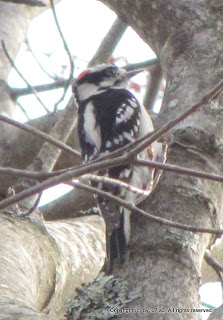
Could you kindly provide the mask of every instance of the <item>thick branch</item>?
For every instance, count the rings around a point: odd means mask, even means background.
[[[47,84],[32,86],[36,92],[43,92],[60,88],[64,88],[67,85],[68,81],[67,79],[59,79],[55,81],[55,82]],[[10,88],[12,98],[15,100],[20,96],[31,94],[33,94],[30,88]]]
[[[91,281],[96,277],[104,263],[105,253],[105,248],[104,225],[103,220],[98,216],[83,217],[77,220],[73,219],[62,221],[43,223],[39,217],[34,221],[12,217],[1,213],[0,218],[0,228],[1,238],[4,239],[0,248],[0,265],[1,267],[0,278],[1,285],[0,290],[1,301],[0,308],[0,314],[2,319],[23,319],[46,320],[58,319],[62,317],[64,313],[64,306],[68,299],[73,295],[75,288],[81,285],[82,281],[87,282]],[[49,312],[51,316],[46,316]],[[89,272],[85,273],[86,268]],[[39,311],[43,309],[44,313]]]
[[[123,35],[127,28],[127,26],[121,19],[117,18],[113,24],[111,28],[101,43],[97,51],[91,60],[91,61],[88,66],[92,66],[104,62],[108,62],[112,54]]]
[[[2,115],[0,115],[0,121],[4,122],[21,129],[33,134],[41,138],[57,147],[62,150],[71,154],[76,157],[80,157],[80,153],[79,152],[74,150],[70,147],[66,145],[66,144],[47,134],[26,124],[23,124],[14,120],[10,119],[9,118]],[[73,120],[74,124],[75,126],[75,120]]]
[[[146,92],[144,98],[144,104],[148,109],[152,111],[156,101],[158,94],[160,90],[161,82],[162,84],[163,76],[161,66],[162,65],[158,64],[157,65],[150,69],[148,85],[147,86]]]

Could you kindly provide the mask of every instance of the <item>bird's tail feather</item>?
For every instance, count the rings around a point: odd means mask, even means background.
[[[124,229],[124,218],[122,214],[120,218],[121,219],[119,227],[114,229],[110,235],[107,231],[106,238],[107,244],[107,255],[106,268],[105,268],[107,273],[111,273],[114,265],[114,262],[117,261],[117,263],[121,263],[123,261],[125,253],[126,253],[127,247],[126,239]]]

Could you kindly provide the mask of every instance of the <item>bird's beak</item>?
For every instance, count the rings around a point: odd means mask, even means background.
[[[125,76],[128,80],[129,79],[133,77],[139,73],[144,71],[144,69],[137,69],[139,70],[127,71],[125,72]]]

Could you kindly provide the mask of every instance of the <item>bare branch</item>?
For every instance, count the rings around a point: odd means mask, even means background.
[[[221,285],[222,291],[223,289],[223,279],[222,275],[223,271],[223,266],[219,263],[207,252],[206,252],[204,256],[204,258],[206,262],[209,266],[213,268],[213,269],[216,273],[219,278]]]
[[[16,103],[20,109],[21,109],[25,116],[27,120],[30,120],[30,118],[27,113],[25,109],[23,108],[22,104],[18,101],[16,101]]]
[[[33,204],[28,210],[23,212],[18,215],[23,218],[28,216],[36,210],[40,202],[42,194],[42,192],[40,192],[37,197],[33,200]]]
[[[67,150],[72,150],[73,155],[77,155],[77,152],[65,144],[76,123],[77,119],[77,109],[73,100],[67,106],[65,110],[57,120],[57,121],[50,131],[50,137],[54,140],[58,141],[64,145]],[[47,141],[46,141],[35,158],[32,164],[29,165],[27,169],[34,171],[38,170],[39,171],[44,171],[51,172],[53,169],[61,153],[62,148],[57,148]]]
[[[151,189],[146,190],[140,189],[122,181],[116,179],[103,176],[101,176],[93,174],[86,174],[81,177],[81,181],[85,182],[86,181],[95,181],[101,183],[106,183],[106,184],[121,188],[126,190],[144,197],[146,197],[151,193]],[[222,178],[223,180],[223,177]]]
[[[223,80],[221,80],[217,85],[217,86],[201,99],[198,103],[194,105],[186,111],[184,112],[176,118],[160,128],[160,129],[156,130],[151,136],[151,133],[150,133],[142,139],[142,142],[138,143],[136,147],[135,147],[130,151],[129,156],[133,156],[137,154],[150,145],[155,141],[162,137],[163,135],[169,131],[179,123],[185,119],[190,115],[196,111],[201,107],[209,103],[218,97],[221,93],[223,89]]]
[[[223,89],[223,80],[218,83],[214,89],[213,89],[198,102],[179,116],[165,125],[159,129],[149,133],[142,138],[130,143],[127,145],[107,155],[102,156],[97,159],[92,161],[91,163],[107,159],[111,159],[113,157],[119,156],[125,152],[129,151],[128,159],[135,158],[135,156],[150,145],[155,141],[162,137],[162,136],[173,128],[179,123],[185,119],[204,105],[209,103],[218,97],[221,93]]]
[[[48,188],[67,181],[71,180],[76,177],[80,177],[81,175],[89,173],[93,171],[96,171],[103,168],[104,167],[110,166],[110,167],[124,163],[128,160],[126,156],[122,156],[111,160],[107,160],[97,163],[81,165],[72,170],[70,170],[58,176],[54,177],[42,182],[35,186],[29,188],[23,191],[0,202],[0,209],[3,209],[13,204],[26,198],[34,195]]]
[[[151,214],[137,207],[133,204],[110,194],[106,192],[92,187],[76,181],[73,181],[66,184],[72,185],[75,187],[85,190],[104,197],[116,202],[117,203],[122,206],[129,210],[140,214],[146,217],[151,221],[155,222],[159,224],[187,231],[203,233],[217,234],[219,235],[223,234],[223,230],[221,229],[208,228],[196,227],[184,224],[177,223],[160,217],[156,215]]]
[[[119,156],[114,159],[110,160],[106,160],[109,156],[104,156],[85,165],[75,169],[67,172],[61,175],[47,180],[35,186],[23,191],[16,195],[8,198],[0,202],[0,210],[8,206],[37,193],[47,188],[55,185],[59,183],[73,179],[73,178],[102,168],[107,166],[111,166],[120,165],[127,162],[131,162],[131,160],[135,158],[136,155],[153,142],[175,126],[177,124],[188,116],[192,113],[199,109],[203,105],[209,103],[214,99],[217,98],[223,89],[223,81],[221,81],[211,92],[202,98],[199,103],[194,105],[174,120],[165,125],[161,128],[153,133],[148,135],[138,144],[139,141],[129,145],[121,149],[110,154],[109,157],[110,159],[115,156],[119,154],[123,154],[123,150],[127,150],[130,149],[128,155]],[[131,149],[132,145],[137,145],[132,150]]]
[[[2,39],[1,43],[4,53],[11,65],[16,71],[26,84],[27,86],[32,92],[38,101],[47,113],[49,114],[50,112],[39,97],[35,90],[33,88],[25,78],[15,65],[14,61],[13,60],[9,54],[6,48],[5,43]]]
[[[212,174],[187,168],[169,164],[146,160],[137,159],[130,163],[140,166],[146,166],[160,170],[168,171],[191,176],[218,182],[223,182],[223,176],[214,174]],[[14,169],[10,168],[0,168],[0,174],[4,174],[13,175],[36,180],[41,181],[45,180],[51,177],[78,169],[83,168],[87,165],[80,165],[75,167],[56,171],[50,173],[44,172],[33,172],[25,170]],[[94,180],[100,182],[104,182],[113,183],[117,184],[117,180],[109,178],[99,176],[95,175],[86,175],[81,178],[86,178],[90,180]],[[101,169],[107,168],[114,165],[113,160],[107,161],[107,166],[101,165]],[[118,182],[121,183],[121,187],[129,189],[130,186],[120,181]],[[88,165],[88,171],[89,173],[96,168],[91,169],[92,165]],[[125,161],[128,162],[128,154]],[[142,191],[140,188],[138,192]],[[146,195],[145,191],[142,193]]]
[[[69,80],[67,79],[59,79],[55,81],[55,82],[47,84],[32,86],[33,89],[37,92],[42,92],[56,89],[60,88],[64,88],[68,83],[69,85]],[[11,88],[10,86],[11,95],[13,99],[14,100],[15,100],[20,96],[31,94],[33,93],[31,89],[29,88]],[[136,64],[130,64],[124,67],[123,68],[130,71],[131,70],[139,69],[141,65],[142,67],[146,65],[147,65],[147,68],[150,64],[150,61],[151,61],[151,66],[155,65],[153,63],[155,63],[156,64],[158,60],[154,58],[154,62],[151,60],[147,60],[149,61]],[[72,77],[71,81],[74,80]]]
[[[192,176],[199,178],[206,179],[218,182],[223,182],[223,176],[208,173],[177,166],[165,163],[165,164],[157,162],[146,160],[140,160],[136,159],[133,163],[139,166],[146,166],[157,169]],[[0,167],[0,174],[4,174],[14,176],[41,181],[45,180],[51,177],[57,176],[73,170],[79,169],[84,167],[87,165],[83,165],[72,168],[65,169],[52,172],[34,172],[26,170],[15,169],[11,168],[5,168]],[[98,182],[104,182],[120,186],[121,187],[144,196],[148,196],[152,190],[142,190],[129,185],[123,182],[113,179],[95,175],[91,174],[85,174],[81,179],[97,181]],[[102,166],[100,168],[108,168],[109,164],[113,166],[113,162],[112,160],[107,163],[106,167]],[[91,172],[91,166],[88,167],[88,172]]]
[[[129,162],[128,155],[124,155],[119,157],[108,160],[104,160],[96,163],[90,163],[83,165],[81,165],[66,171],[54,172],[50,175],[58,175],[55,177],[53,177],[35,186],[23,191],[16,195],[8,198],[0,202],[0,209],[3,209],[27,197],[31,196],[57,184],[65,182],[73,179],[73,178],[82,176],[82,175],[102,169],[119,165]],[[217,181],[221,182],[223,181],[223,177],[214,175],[209,175],[205,173],[193,171],[185,168],[181,168],[176,166],[166,165],[154,162],[149,162],[144,164],[153,166],[158,169],[166,170],[172,171],[176,170],[176,172],[187,174],[191,173],[202,178],[206,178]],[[28,177],[40,180],[48,176],[43,176],[47,173],[29,175],[26,171],[27,177]],[[10,170],[2,168],[1,170]],[[10,173],[10,171],[4,173]]]
[[[144,98],[144,103],[143,103],[146,107],[147,108],[152,111],[153,108],[157,98],[160,88],[163,78],[162,69],[160,64],[156,64],[153,68],[150,69],[149,77],[148,75],[149,79],[147,86],[146,92]]]
[[[39,185],[35,187],[34,186],[34,191],[32,191],[33,190],[32,187],[19,193],[19,194],[21,197],[19,201],[26,199],[28,197],[30,197],[41,191],[35,191],[37,190]],[[69,120],[69,124],[67,126],[67,131],[69,131],[72,127],[73,129],[74,121],[72,124]],[[55,18],[56,19],[56,15],[55,11],[54,4],[53,0],[51,0],[51,3],[54,15]],[[28,189],[29,191],[27,197],[25,196],[23,196],[25,192],[25,195]],[[67,105],[72,104],[73,99],[71,99]],[[63,38],[64,44],[65,48],[66,46],[66,44],[64,39]],[[47,146],[43,146],[42,150],[45,147],[47,151]],[[9,198],[5,200],[7,204],[8,199],[10,202]],[[60,29],[59,30],[59,31],[61,34],[62,37],[62,33]],[[54,20],[57,22],[55,23],[58,23],[57,20]],[[40,155],[41,161],[42,159]],[[19,195],[17,193],[17,195],[15,197]],[[84,170],[86,170],[85,167]],[[71,54],[70,57],[71,59]],[[43,153],[44,155],[44,150]],[[78,174],[79,176],[79,171]],[[56,182],[55,184],[57,184]],[[31,193],[30,192],[31,190]]]
[[[210,102],[220,94],[223,89],[223,81],[221,81],[212,91],[201,99],[199,103],[196,104],[190,108],[184,113],[158,130],[151,134],[150,132],[148,139],[147,135],[140,144],[129,151],[128,155],[123,155],[111,160],[106,160],[107,156],[102,157],[87,164],[88,165],[83,165],[64,173],[59,176],[51,178],[35,186],[23,191],[16,195],[8,198],[0,202],[0,209],[2,209],[21,200],[33,195],[47,188],[63,182],[67,181],[84,174],[104,168],[122,164],[128,162],[135,158],[136,154],[141,151],[153,142],[158,138],[168,131],[185,118],[193,112],[197,110],[203,105]],[[123,152],[124,147],[119,150],[112,153],[109,156],[110,159],[118,154]]]
[[[46,70],[42,65],[36,56],[31,47],[27,38],[25,42],[27,46],[27,47],[32,55],[34,59],[38,65],[39,67],[47,76],[55,81],[57,80],[57,78],[56,74],[52,75],[46,71]]]
[[[66,152],[68,152],[74,156],[80,158],[80,153],[77,151],[73,149],[64,143],[54,138],[49,135],[34,128],[26,124],[23,124],[21,123],[6,117],[2,115],[0,115],[0,121],[2,121],[11,125],[19,128],[37,136],[54,145],[62,150]]]
[[[182,167],[165,163],[165,164],[157,162],[146,160],[137,159],[133,162],[137,165],[142,166],[147,166],[149,167],[167,171],[178,173],[183,175],[187,175],[192,176],[199,178],[210,180],[218,182],[223,182],[223,176],[217,175],[195,170]]]
[[[62,141],[66,149],[66,150],[70,150],[74,151],[77,156],[77,153],[69,147],[65,145],[65,141],[66,142],[75,126],[77,119],[77,106],[72,98],[66,107],[66,108],[52,128],[50,132],[51,139],[58,141]],[[57,148],[47,141],[43,145],[38,154],[33,161],[27,168],[28,170],[33,171],[44,171],[51,172],[55,166],[61,154],[61,148]],[[36,199],[36,195],[26,198],[19,204],[27,208],[31,208],[29,207],[35,205]],[[21,185],[23,190],[24,188],[23,181],[20,181],[16,184],[20,187]]]
[[[66,79],[59,79],[55,81],[55,82],[47,84],[32,86],[33,89],[37,92],[42,92],[56,89],[61,88],[63,88],[69,84],[68,80]],[[11,93],[11,97],[15,100],[20,96],[31,94],[33,94],[32,90],[29,88],[10,88]]]
[[[74,70],[74,64],[72,56],[66,41],[64,37],[63,33],[60,27],[57,17],[55,7],[54,0],[50,0],[52,10],[54,18],[56,25],[57,28],[60,36],[62,40],[64,47],[65,50],[69,58],[70,66],[70,73],[69,77],[67,81],[66,88],[65,86],[64,92],[62,96],[55,105],[55,110],[56,110],[58,105],[64,98],[68,88],[73,76]]]
[[[125,70],[130,71],[140,69],[149,69],[155,66],[160,64],[159,60],[157,58],[153,58],[153,59],[148,60],[132,64],[127,65],[123,67]]]
[[[67,79],[59,79],[55,81],[55,82],[47,84],[32,86],[33,89],[37,92],[42,92],[50,90],[52,90],[65,87],[68,83],[69,85],[69,80]],[[134,64],[130,64],[123,67],[125,69],[129,71],[138,69],[143,68],[147,69],[150,68],[159,63],[158,59],[152,59],[147,61],[141,62]],[[20,96],[31,94],[33,93],[31,89],[29,88],[10,88],[12,98],[15,100]],[[72,81],[73,77],[71,80]]]
[[[214,269],[218,269],[218,271],[223,272],[223,266],[219,263],[212,257],[211,256],[208,252],[206,252],[204,258],[207,264],[214,268]]]
[[[47,6],[48,2],[47,0],[0,0],[0,1],[5,2],[9,2],[17,4],[23,4],[31,6],[35,6],[42,7]]]
[[[120,18],[117,18],[104,38],[99,47],[97,51],[91,60],[88,66],[92,66],[100,63],[107,62],[110,58],[113,52],[123,35],[127,28],[127,24],[123,22]]]
[[[59,175],[65,172],[67,172],[67,170],[60,170],[52,172],[36,172],[25,170],[16,169],[12,168],[4,167],[0,167],[0,175],[7,175],[14,176],[22,178],[30,179],[40,181],[42,181],[54,176]]]

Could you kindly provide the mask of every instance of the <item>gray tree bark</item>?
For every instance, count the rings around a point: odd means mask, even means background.
[[[100,218],[92,216],[78,220],[70,219],[65,221],[45,222],[38,216],[31,220],[12,219],[4,214],[1,217],[1,268],[0,279],[3,284],[1,288],[1,320],[8,317],[19,319],[53,319],[63,313],[63,305],[72,294],[72,284],[78,285],[95,277],[102,267],[105,252],[104,239],[104,224]],[[167,81],[167,87],[158,126],[162,125],[195,103],[222,78],[222,27],[223,23],[221,1],[165,0],[138,0],[133,2],[121,0],[102,0],[107,4],[151,46],[159,58]],[[132,215],[132,237],[129,255],[121,268],[116,268],[115,273],[131,281],[132,287],[140,287],[143,291],[143,297],[130,304],[129,307],[140,308],[141,312],[127,315],[129,319],[141,318],[158,319],[199,319],[198,313],[168,313],[168,308],[199,308],[198,288],[200,283],[201,268],[204,252],[213,243],[213,237],[207,234],[196,234],[162,226],[150,222],[144,217]],[[146,210],[171,220],[202,227],[217,227],[221,226],[222,184],[170,173],[165,173],[154,193],[143,205]],[[202,108],[179,125],[165,137],[170,143],[168,162],[209,172],[221,174],[222,170],[222,142],[223,136],[222,117],[222,97],[218,101]],[[38,153],[42,145],[40,140],[0,122],[0,165],[18,168],[26,168]],[[32,16],[37,13],[37,9],[0,2],[0,38],[5,40],[10,54],[14,57],[25,38],[27,26]],[[1,92],[0,111],[10,115],[14,106],[5,81],[10,68],[0,49],[0,88]],[[73,212],[72,207],[79,201],[77,197],[72,206],[70,201],[60,201],[61,207],[56,203],[45,209],[44,216],[53,219],[64,216],[69,217]],[[55,122],[56,118],[47,116],[32,122],[39,128],[49,133]],[[0,191],[2,198],[6,196],[7,188],[15,182],[7,176],[0,176]],[[63,168],[77,163],[72,159],[62,156],[57,168]],[[10,28],[13,22],[16,27]],[[127,317],[121,314],[120,319]],[[22,147],[18,141],[23,141]],[[82,236],[81,242],[79,236],[80,232]]]
[[[37,210],[29,219],[23,219],[9,215],[4,212],[0,212],[0,232],[1,236],[0,255],[0,319],[33,320],[42,319],[58,319],[64,315],[66,301],[73,296],[75,288],[85,282],[91,281],[97,276],[103,265],[105,256],[105,233],[103,220],[99,217],[95,216],[51,222],[44,221]],[[33,164],[43,145],[44,141],[25,133],[21,130],[0,122],[0,166],[24,169]],[[26,6],[0,2],[0,39],[4,40],[11,57],[14,58],[25,39],[28,25],[31,20],[40,10]],[[1,94],[0,101],[0,112],[5,115],[11,116],[14,106],[6,80],[11,67],[5,57],[2,50],[0,50],[0,90]],[[49,133],[53,131],[62,116],[62,112],[54,116],[48,116],[31,122],[32,125]],[[7,194],[8,187],[14,185],[19,180],[6,175],[0,175],[0,196],[3,200]],[[74,165],[73,159],[63,157],[67,160],[59,167]],[[60,217],[66,216],[66,209],[62,212],[61,206]]]
[[[127,23],[133,27],[145,42],[151,46],[160,60],[167,82],[167,86],[159,121],[159,126],[174,118],[195,103],[222,78],[222,31],[223,22],[221,1],[187,1],[159,0],[153,1],[139,0],[132,2],[121,0],[101,0],[113,10]],[[198,289],[200,284],[201,266],[205,250],[211,245],[214,238],[207,234],[195,234],[166,227],[150,222],[144,217],[134,216],[132,220],[132,230],[133,234],[130,249],[129,259],[117,273],[130,280],[133,287],[138,286],[143,289],[143,298],[129,305],[133,307],[149,310],[149,315],[141,313],[139,317],[146,317],[150,319],[199,319],[199,313],[168,313],[168,308],[199,308],[199,302]],[[182,176],[172,173],[164,173],[160,183],[155,192],[143,205],[146,210],[168,219],[196,226],[212,227],[221,225],[222,217],[222,185],[218,183]],[[207,105],[175,127],[166,138],[170,143],[167,162],[208,172],[222,173],[223,120],[221,96],[217,102]],[[136,314],[128,314],[128,319],[136,319]],[[120,319],[127,317],[123,315]]]

